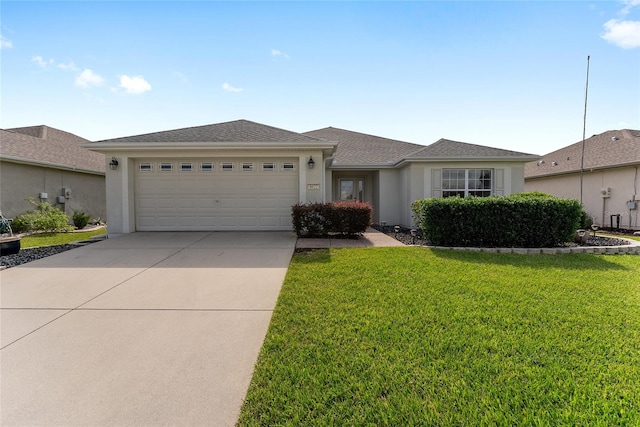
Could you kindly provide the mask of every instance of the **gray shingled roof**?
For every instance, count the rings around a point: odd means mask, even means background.
[[[597,169],[640,164],[640,130],[623,129],[607,131],[601,134],[595,135],[585,140],[584,149],[584,170]],[[540,161],[525,163],[525,178],[530,178],[576,172],[580,171],[582,155],[582,140],[573,144],[544,155]]]
[[[42,139],[53,141],[69,142],[86,143],[87,140],[74,134],[44,125],[34,126],[24,127],[5,129],[5,130],[27,135]]]
[[[338,146],[334,159],[333,166],[345,165],[350,166],[358,166],[393,165],[404,159],[411,160],[432,160],[453,159],[457,158],[464,159],[474,158],[483,159],[489,158],[494,159],[520,159],[527,158],[536,159],[540,157],[535,155],[442,139],[428,146],[421,145],[374,136],[330,127],[308,132],[303,134],[338,142]]]
[[[443,139],[441,139],[436,142],[414,153],[407,157],[409,159],[431,159],[454,158],[524,158],[528,157],[535,158],[540,158],[536,155],[484,146]]]
[[[4,160],[15,161],[86,171],[101,173],[105,173],[105,155],[93,152],[79,146],[89,141],[76,135],[46,126],[35,126],[33,127],[19,128],[0,130],[0,157]]]
[[[337,150],[334,156],[333,165],[338,166],[342,165],[355,166],[382,165],[393,164],[410,154],[424,147],[425,146],[376,136],[341,129],[330,127],[307,132],[303,134],[313,137],[323,139],[329,141],[338,142]]]
[[[206,142],[275,142],[279,143],[296,142],[319,142],[317,138],[282,129],[245,120],[234,121],[158,132],[99,141],[94,142],[125,143],[154,143],[171,142],[175,143]]]

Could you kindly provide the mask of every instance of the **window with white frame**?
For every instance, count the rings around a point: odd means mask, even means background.
[[[243,172],[252,172],[254,169],[254,163],[250,162],[243,162],[241,166]]]
[[[262,170],[266,172],[273,172],[275,169],[275,164],[272,162],[266,162],[262,163]]]
[[[164,163],[160,163],[160,171],[165,172],[169,172],[173,170],[173,163],[163,162]]]
[[[463,197],[470,196],[485,197],[490,196],[493,192],[493,169],[442,169],[442,197],[453,197],[458,196]]]
[[[295,170],[295,163],[291,162],[284,162],[282,165],[282,169],[285,171],[291,171]]]
[[[200,163],[200,171],[203,172],[212,172],[213,170],[213,163],[209,162],[204,162]]]
[[[180,165],[180,171],[185,172],[190,172],[193,170],[193,166],[191,162],[181,162]]]
[[[152,164],[150,163],[145,162],[139,164],[139,171],[142,172],[151,172],[153,169]]]
[[[230,162],[222,162],[221,165],[221,170],[226,172],[233,171],[234,169],[234,164]]]

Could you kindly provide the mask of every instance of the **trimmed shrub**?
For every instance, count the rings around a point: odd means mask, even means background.
[[[62,232],[69,231],[73,228],[69,224],[69,217],[63,211],[47,202],[36,202],[30,197],[29,202],[33,204],[36,208],[17,217],[12,222],[12,228],[15,233],[19,233],[36,231],[49,232]]]
[[[78,229],[83,229],[88,223],[90,219],[90,215],[80,211],[74,211],[74,213],[72,217],[72,219],[74,226]]]
[[[334,202],[332,203],[321,203],[297,204],[292,207],[292,219],[294,230],[299,237],[310,237],[325,236],[331,234],[341,234],[347,236],[355,236],[364,233],[371,223],[372,213],[372,206],[366,203],[356,202]]]
[[[422,229],[424,236],[436,245],[443,246],[517,247],[550,247],[572,241],[579,225],[582,208],[577,200],[561,199],[542,193],[535,192],[514,194],[509,196],[481,198],[477,197],[430,199],[417,200],[412,206],[416,223]]]

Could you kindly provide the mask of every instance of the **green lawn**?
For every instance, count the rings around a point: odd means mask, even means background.
[[[92,231],[84,232],[52,233],[44,233],[34,234],[26,236],[21,239],[21,248],[25,248],[45,246],[60,245],[85,240],[93,236],[107,233],[106,232],[106,228],[103,227]]]
[[[601,256],[582,254],[552,255],[516,255],[432,250],[407,246],[401,248],[333,249],[295,254],[292,261],[240,416],[239,426],[311,425],[388,426],[430,425],[439,426],[501,425],[584,426],[640,425],[640,256]]]

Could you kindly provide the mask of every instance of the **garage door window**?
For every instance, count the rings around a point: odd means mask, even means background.
[[[286,162],[282,164],[282,169],[286,171],[291,171],[295,170],[295,163],[287,162]]]
[[[254,171],[254,163],[242,163],[242,171],[246,172],[250,172]]]
[[[225,163],[221,163],[221,170],[224,171],[233,171],[234,169],[234,165],[233,163],[229,163],[223,162]]]
[[[273,172],[275,169],[275,164],[271,162],[266,162],[268,163],[262,163],[262,170],[266,172]]]
[[[171,163],[161,163],[160,166],[160,171],[165,172],[171,172],[173,169],[173,164]]]
[[[139,167],[140,172],[150,172],[153,170],[152,165],[151,163],[141,163],[140,162]]]
[[[193,170],[192,163],[190,162],[182,162],[184,163],[180,163],[180,171],[185,172],[190,172]]]
[[[204,163],[200,163],[200,171],[205,172],[212,172],[213,170],[213,163],[209,162],[202,162]]]

